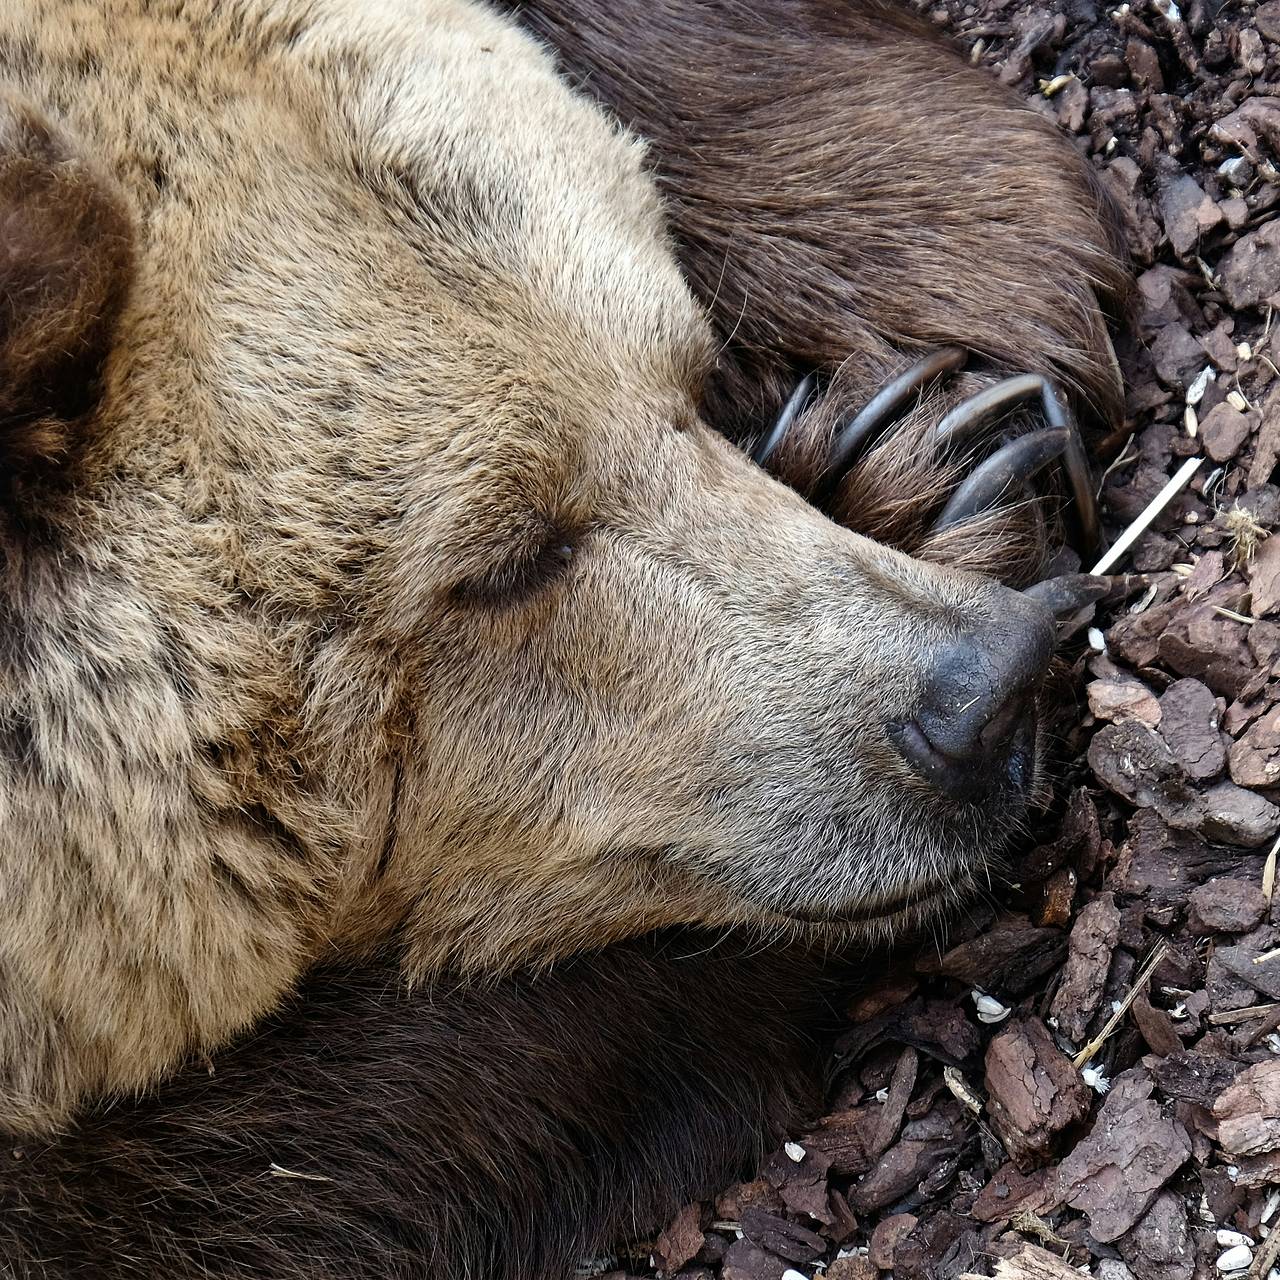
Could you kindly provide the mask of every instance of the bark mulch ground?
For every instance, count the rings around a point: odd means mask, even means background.
[[[1018,1280],[1280,1279],[1280,919],[1274,851],[1280,829],[1280,535],[1280,339],[1280,1],[1141,0],[1111,8],[1090,0],[945,0],[929,16],[1078,141],[1121,206],[1140,279],[1141,320],[1119,349],[1130,392],[1125,431],[1102,447],[1108,517],[1114,530],[1136,517],[1186,457],[1204,457],[1198,473],[1127,558],[1133,592],[1102,611],[1075,665],[1081,702],[1064,729],[1065,789],[1036,846],[1017,863],[1016,885],[937,948],[902,957],[885,981],[850,1007],[829,1115],[769,1159],[757,1179],[683,1210],[660,1237],[618,1261],[612,1278],[658,1274],[690,1280],[879,1280],[949,1280],[974,1273]]]

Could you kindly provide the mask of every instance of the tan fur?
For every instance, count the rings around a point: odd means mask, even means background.
[[[1019,815],[949,808],[922,788],[888,745],[879,726],[915,698],[930,651],[1001,604],[990,582],[915,562],[831,524],[698,422],[694,404],[714,354],[706,318],[680,279],[638,144],[555,78],[548,56],[507,22],[467,2],[8,0],[0,11],[0,59],[13,115],[47,122],[57,156],[73,156],[93,207],[122,210],[109,235],[83,237],[82,282],[114,281],[70,332],[115,335],[88,413],[59,412],[70,439],[12,502],[4,542],[0,682],[0,1127],[56,1125],[86,1096],[137,1088],[255,1021],[317,960],[400,939],[409,976],[497,970],[683,921],[801,931],[800,919],[870,908],[917,881],[961,888]]]

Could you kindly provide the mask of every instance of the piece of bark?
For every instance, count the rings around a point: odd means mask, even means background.
[[[944,1210],[923,1218],[898,1244],[895,1253],[894,1280],[946,1280],[962,1267],[972,1267],[984,1252],[977,1233],[967,1219],[953,1212]]]
[[[1131,1004],[1131,1013],[1149,1049],[1160,1058],[1182,1051],[1182,1043],[1167,1013],[1153,1005],[1145,995],[1138,995]]]
[[[1197,679],[1186,678],[1175,681],[1159,698],[1161,712],[1160,735],[1187,776],[1198,781],[1208,780],[1220,774],[1226,766],[1226,750],[1220,730],[1220,714],[1216,698],[1206,685]]]
[[[1161,174],[1158,184],[1158,203],[1163,223],[1174,251],[1181,258],[1185,258],[1196,249],[1202,235],[1219,225],[1223,220],[1222,212],[1196,181],[1171,162],[1169,172]],[[1152,56],[1157,72],[1159,64],[1152,50]]]
[[[866,1172],[872,1165],[870,1153],[880,1123],[879,1106],[872,1104],[834,1112],[822,1118],[816,1127],[803,1135],[799,1142],[810,1152],[820,1152],[829,1160],[831,1172],[841,1176],[859,1175]]]
[[[1205,362],[1204,352],[1190,330],[1175,321],[1159,330],[1150,345],[1150,354],[1157,376],[1164,385],[1181,391],[1192,383]]]
[[[1047,878],[1040,887],[1039,900],[1035,907],[1034,919],[1037,925],[1044,927],[1063,928],[1070,922],[1079,878],[1072,867],[1062,867]]]
[[[740,1220],[744,1237],[752,1243],[792,1263],[803,1264],[813,1261],[826,1251],[826,1242],[822,1236],[786,1218],[757,1209],[746,1209]]]
[[[1152,728],[1159,726],[1161,715],[1160,703],[1152,692],[1137,681],[1095,680],[1085,688],[1090,711],[1097,719],[1105,721],[1117,721],[1130,718],[1138,720]]]
[[[895,971],[878,980],[869,990],[858,992],[850,1001],[847,1008],[847,1014],[850,1021],[855,1023],[866,1022],[899,1006],[912,997],[919,988],[919,979],[913,974]]]
[[[1209,840],[1255,849],[1271,840],[1280,829],[1280,809],[1262,796],[1224,780],[1209,788],[1202,797],[1202,805],[1187,816],[1188,829],[1195,830]],[[1176,825],[1181,822],[1173,813],[1166,813],[1167,819]]]
[[[782,1280],[789,1267],[785,1260],[754,1244],[744,1237],[730,1246],[723,1259],[721,1274],[724,1280]]]
[[[829,1188],[828,1195],[829,1221],[825,1221],[823,1227],[823,1235],[828,1239],[837,1243],[842,1243],[849,1239],[858,1231],[859,1225],[858,1219],[849,1206],[844,1194],[836,1188]]]
[[[919,1057],[913,1048],[907,1047],[902,1052],[895,1066],[888,1089],[886,1100],[881,1106],[879,1119],[868,1154],[872,1160],[879,1157],[892,1143],[898,1135],[906,1108],[914,1089],[918,1073]]]
[[[1080,911],[1071,932],[1068,957],[1059,986],[1051,1006],[1051,1014],[1064,1034],[1076,1044],[1082,1042],[1102,995],[1119,935],[1121,917],[1112,893],[1102,893]]]
[[[998,1259],[994,1269],[995,1280],[1081,1280],[1080,1273],[1056,1255],[1036,1245],[1025,1244],[1016,1255]],[[975,1273],[962,1273],[956,1280],[987,1280],[987,1278]]]
[[[1280,608],[1280,540],[1268,537],[1257,548],[1248,565],[1248,573],[1251,590],[1251,612],[1254,617],[1263,618]]]
[[[1236,1188],[1248,1188],[1273,1187],[1280,1184],[1280,1149],[1255,1156],[1242,1156],[1234,1157],[1234,1166],[1237,1172],[1234,1181]]]
[[[1191,1280],[1195,1270],[1196,1254],[1191,1238],[1185,1203],[1182,1197],[1166,1189],[1158,1195],[1151,1207],[1138,1223],[1115,1244],[1139,1280]]]
[[[1087,752],[1088,761],[1096,776],[1108,789],[1136,806],[1151,807],[1155,802],[1157,788],[1168,781],[1181,779],[1182,772],[1167,744],[1156,731],[1135,720],[1127,720],[1106,726],[1093,737]]]
[[[1042,1214],[1053,1204],[1055,1177],[1052,1170],[1044,1168],[1025,1174],[1011,1161],[998,1169],[976,1198],[971,1208],[971,1214],[976,1220],[986,1223],[1007,1222],[1024,1209],[1031,1213]]]
[[[1267,912],[1267,902],[1262,892],[1259,882],[1227,877],[1212,879],[1190,893],[1187,927],[1192,934],[1201,935],[1219,932],[1236,934],[1249,932],[1262,922]]]
[[[697,1203],[691,1203],[682,1208],[659,1235],[653,1249],[653,1256],[658,1270],[664,1274],[671,1275],[693,1260],[705,1242],[706,1238],[701,1226],[701,1206]]]
[[[1239,1074],[1233,1061],[1192,1050],[1185,1050],[1157,1062],[1147,1060],[1157,1085],[1164,1094],[1172,1099],[1188,1101],[1207,1108]]]
[[[991,1123],[1012,1159],[1024,1170],[1029,1170],[1049,1159],[1060,1133],[1083,1120],[1089,1111],[1092,1095],[1069,1059],[1056,1047],[1043,1024],[1037,1018],[1017,1019],[996,1034],[987,1051],[985,1079]]]
[[[1219,263],[1218,272],[1222,290],[1232,307],[1238,309],[1259,305],[1280,291],[1280,221],[1269,221],[1239,238]]]
[[[1230,145],[1248,153],[1256,153],[1260,142],[1266,141],[1280,155],[1280,103],[1274,99],[1262,97],[1249,97],[1237,109],[1210,125],[1210,136],[1216,141]],[[1258,9],[1259,14],[1269,7],[1265,5]]]
[[[1230,874],[1239,868],[1239,853],[1209,845],[1195,833],[1171,829],[1154,810],[1138,810],[1130,821],[1127,841],[1122,845],[1120,863],[1111,883],[1116,890],[1136,897],[1153,906],[1168,905],[1183,906],[1187,894],[1199,883],[1215,875]]]
[[[1225,401],[1214,407],[1199,424],[1206,451],[1212,460],[1219,463],[1229,462],[1235,457],[1250,434],[1256,421],[1252,416],[1241,412]]]
[[[902,1007],[894,1019],[894,1033],[897,1039],[950,1065],[963,1066],[975,1058],[982,1045],[981,1037],[957,1001],[940,999]]]
[[[1250,1066],[1222,1091],[1212,1105],[1212,1113],[1218,1125],[1218,1139],[1224,1151],[1232,1155],[1254,1157],[1280,1151],[1280,1058]]]
[[[1176,321],[1197,327],[1203,324],[1203,315],[1190,290],[1198,285],[1195,275],[1181,268],[1164,264],[1158,264],[1140,274],[1136,282],[1140,308],[1140,321],[1145,331],[1150,333]]]
[[[878,1270],[868,1257],[856,1254],[851,1256],[833,1260],[822,1274],[824,1280],[877,1280]]]
[[[1271,787],[1280,783],[1280,704],[1258,718],[1229,749],[1230,776],[1236,784],[1245,787]]]
[[[1222,607],[1242,613],[1244,606],[1244,593],[1238,581],[1227,580],[1195,604],[1176,600],[1155,635],[1156,655],[1176,675],[1199,678],[1216,694],[1230,699],[1239,697],[1255,673],[1255,666],[1247,645],[1248,625],[1231,620],[1217,611]]]
[[[1187,600],[1195,601],[1216,587],[1227,573],[1225,558],[1220,551],[1206,551],[1197,561],[1191,574],[1182,582],[1182,593]]]
[[[889,1216],[880,1220],[871,1234],[869,1245],[869,1258],[878,1268],[888,1271],[894,1269],[894,1257],[897,1246],[911,1231],[919,1220],[915,1215],[904,1213]]]
[[[868,1213],[893,1204],[909,1192],[917,1191],[936,1170],[960,1151],[966,1140],[968,1127],[962,1120],[959,1105],[947,1100],[923,1120],[910,1122],[904,1129],[902,1138],[885,1152],[861,1181],[852,1186],[848,1196],[849,1205],[856,1213]]]
[[[781,1212],[784,1207],[775,1187],[764,1178],[733,1184],[715,1199],[715,1213],[719,1219],[738,1220],[747,1208],[759,1208],[772,1212]]]
[[[1242,937],[1231,946],[1217,946],[1211,959],[1209,969],[1211,977],[1215,970],[1233,976],[1253,990],[1272,1000],[1280,1000],[1280,955],[1273,954],[1280,945],[1280,929],[1263,928]],[[1245,1004],[1253,1003],[1252,999],[1245,999]]]
[[[1149,1096],[1155,1084],[1145,1072],[1134,1070],[1116,1078],[1091,1132],[1064,1159],[1057,1170],[1062,1199],[1088,1216],[1090,1234],[1101,1243],[1112,1243],[1136,1225],[1160,1192],[1191,1154],[1191,1142],[1183,1126],[1167,1118]]]
[[[918,967],[924,974],[936,973],[970,985],[981,985],[1018,995],[1029,989],[1038,979],[1059,965],[1067,951],[1067,935],[1058,928],[1037,928],[1026,916],[1010,914],[1001,916],[986,930],[976,937],[949,950],[939,962],[935,953],[925,953]]]
[[[762,1169],[762,1175],[776,1187],[785,1207],[793,1213],[805,1215],[823,1223],[831,1222],[827,1180],[832,1162],[824,1152],[803,1147],[803,1156],[797,1161],[792,1152],[792,1143],[769,1158]]]

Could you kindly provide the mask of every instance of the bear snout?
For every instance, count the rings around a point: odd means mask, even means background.
[[[888,737],[911,770],[945,797],[980,803],[1005,790],[1023,796],[1030,785],[1034,750],[1036,701],[1053,652],[1054,626],[1048,610],[1034,599],[1001,587],[967,632],[928,655],[922,693],[913,715],[888,722]]]

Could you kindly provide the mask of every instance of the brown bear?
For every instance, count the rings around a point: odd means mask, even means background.
[[[0,14],[3,329],[0,333],[4,646],[0,701],[0,1122],[14,1154],[0,1177],[0,1256],[17,1276],[562,1276],[585,1250],[738,1169],[804,1100],[823,951],[906,929],[962,897],[1022,819],[1039,779],[1032,705],[1052,634],[1044,608],[973,569],[1025,578],[1019,509],[930,533],[959,464],[931,446],[930,430],[956,400],[1016,369],[1052,374],[1090,411],[1114,413],[1119,394],[1104,323],[1126,286],[1115,235],[1083,161],[910,15],[882,2],[675,0],[656,6],[524,2],[508,16],[471,0],[362,5],[355,0],[24,0]],[[838,488],[831,521],[733,447],[771,422],[799,374],[826,369],[825,395],[801,416],[781,464],[803,492],[842,416],[936,343],[974,351],[972,372],[920,403]],[[96,1101],[148,1089],[194,1056],[196,1064],[152,1099],[77,1116]],[[260,1034],[200,1065],[208,1054],[285,1006]]]

